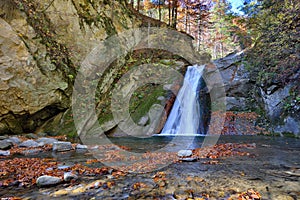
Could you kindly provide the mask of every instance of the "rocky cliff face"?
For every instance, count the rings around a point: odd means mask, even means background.
[[[214,61],[223,78],[224,84],[226,89],[227,111],[233,111],[238,113],[245,112],[256,112],[261,120],[252,122],[248,119],[245,121],[238,121],[238,118],[235,119],[237,125],[243,124],[243,126],[254,126],[259,124],[264,127],[269,131],[279,133],[292,133],[299,137],[300,133],[300,115],[299,117],[300,106],[297,99],[290,99],[300,94],[300,92],[294,90],[299,83],[300,73],[293,74],[292,80],[290,83],[283,86],[274,84],[267,88],[263,86],[256,84],[250,76],[243,63],[243,53],[236,54],[231,54],[221,59]],[[241,131],[237,130],[237,133],[242,133],[246,129],[241,129]]]
[[[130,28],[139,27],[142,22],[134,16],[122,0],[116,1],[100,1],[92,2],[84,0],[57,0],[53,1],[35,0],[31,1],[21,0],[5,0],[0,2],[0,61],[1,65],[0,72],[0,133],[21,133],[34,130],[52,117],[66,110],[70,107],[70,96],[72,92],[72,87],[76,71],[80,65],[85,56],[93,49],[97,42]]]
[[[122,36],[109,44],[104,43],[103,54],[101,48],[95,56],[89,53],[98,46],[100,42],[105,41],[112,36],[120,35],[130,29],[145,27],[142,31],[140,38],[149,38],[149,27],[166,27],[162,22],[144,16],[130,9],[124,0],[109,1],[105,0],[96,1],[80,0],[56,0],[52,1],[44,0],[5,0],[0,2],[0,61],[1,65],[0,74],[0,121],[0,134],[13,133],[17,134],[26,132],[39,131],[68,134],[74,131],[74,127],[71,106],[71,100],[75,78],[83,72],[90,75],[92,79],[99,75],[95,71],[86,68],[79,72],[78,71],[86,57],[95,57],[94,62],[106,62],[105,53],[109,54],[111,46],[118,46],[125,49],[131,45],[130,41],[136,37],[127,32],[128,37]],[[101,76],[98,86],[96,97],[99,103],[96,107],[96,110],[103,113],[99,120],[103,122],[109,121],[111,113],[105,111],[110,109],[109,99],[113,86],[124,73],[128,72],[129,68],[126,64],[134,66],[130,58],[125,59],[126,54],[115,60]],[[146,47],[150,44],[159,48],[163,41],[156,38],[171,38],[168,31],[159,33],[152,30],[154,36],[148,40],[142,40],[137,48]],[[172,42],[163,45],[167,47],[179,41],[191,44],[191,38],[183,34],[178,37],[174,37]],[[195,61],[192,48],[183,51],[188,60]],[[85,89],[85,83],[78,83],[79,87]],[[108,130],[115,126],[115,122],[106,129]],[[146,58],[140,57],[143,61],[148,62]],[[93,66],[98,64],[88,63]]]

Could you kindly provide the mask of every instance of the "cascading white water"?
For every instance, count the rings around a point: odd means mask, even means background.
[[[200,83],[204,68],[204,66],[193,65],[195,66],[189,66],[185,76],[183,85],[180,90],[177,96],[172,109],[165,125],[160,135],[194,135],[199,134],[200,114],[200,110],[199,97],[197,93],[199,89]]]

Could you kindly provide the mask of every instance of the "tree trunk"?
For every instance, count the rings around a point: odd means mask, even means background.
[[[134,7],[134,0],[131,0],[131,3],[130,3],[133,9]]]
[[[178,0],[174,0],[173,2],[172,15],[172,27],[175,28],[176,28],[177,22],[177,4]]]
[[[161,14],[162,14],[161,11],[161,0],[159,0],[159,6],[158,4],[159,14],[159,20],[160,22],[162,17]]]
[[[201,3],[199,6],[199,10],[198,23],[197,21],[198,27],[198,36],[197,47],[197,51],[200,51],[201,39]]]
[[[188,30],[188,8],[186,4],[185,15],[185,32],[189,31]]]
[[[177,17],[178,13],[177,6],[177,0],[175,6],[175,10],[174,23],[174,27],[176,30],[177,22]]]
[[[168,1],[169,4],[168,5],[169,19],[169,24],[168,24],[170,27],[171,23],[171,0]]]
[[[140,0],[138,0],[137,3],[137,11],[140,11]]]

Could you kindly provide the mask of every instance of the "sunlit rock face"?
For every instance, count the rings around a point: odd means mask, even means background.
[[[0,43],[1,47],[0,52],[0,61],[1,65],[0,72],[0,94],[1,98],[0,107],[0,132],[3,133],[8,132],[21,133],[25,130],[31,129],[44,120],[50,117],[58,111],[67,108],[68,104],[68,95],[64,91],[68,89],[69,85],[67,80],[64,80],[62,73],[59,71],[55,70],[55,66],[50,63],[39,66],[38,62],[42,60],[36,61],[28,48],[18,35],[14,28],[2,19],[0,19],[0,26],[1,30],[0,37]],[[49,72],[45,73],[40,69],[43,67],[49,67]],[[43,61],[47,62],[45,56]]]
[[[140,26],[141,22],[136,18],[126,6],[124,1],[113,1],[113,4],[108,1],[98,1],[92,4],[84,0],[75,1],[67,0],[62,0],[54,1],[50,4],[47,0],[37,1],[29,1],[8,0],[0,3],[0,66],[0,134],[13,133],[22,133],[32,131],[54,116],[67,110],[70,106],[70,100],[72,92],[73,80],[82,61],[90,51],[94,48],[98,41],[101,41],[114,34],[117,34],[127,29]]]

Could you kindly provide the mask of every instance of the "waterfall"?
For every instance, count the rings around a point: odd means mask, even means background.
[[[200,134],[199,128],[201,119],[200,112],[200,108],[199,97],[198,92],[201,85],[201,78],[204,70],[204,66],[193,65],[195,66],[189,66],[185,76],[183,85],[180,90],[177,96],[172,109],[165,125],[160,135],[191,135]]]

